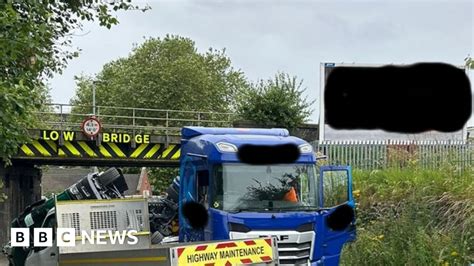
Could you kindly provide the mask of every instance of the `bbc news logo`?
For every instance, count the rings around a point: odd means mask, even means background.
[[[124,245],[122,244],[134,245],[138,243],[138,238],[135,234],[138,232],[135,230],[111,231],[113,230],[100,230],[86,231],[82,230],[80,233],[80,243],[84,245],[85,243],[97,245],[116,244]],[[57,228],[56,233],[56,245],[59,247],[74,247],[79,240],[76,241],[76,228]],[[48,247],[53,246],[53,228],[34,228],[33,233],[33,247]],[[30,228],[11,228],[11,247],[30,247]]]

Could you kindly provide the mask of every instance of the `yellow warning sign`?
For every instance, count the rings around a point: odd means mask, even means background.
[[[136,145],[136,148],[132,148],[126,144],[121,143],[103,142],[98,147],[95,142],[78,140],[74,141],[65,140],[61,146],[57,141],[42,139],[38,139],[21,146],[16,157],[32,157],[39,158],[43,157],[78,158],[100,158],[123,159],[177,160],[180,158],[180,144],[171,144],[167,146],[163,144],[153,143]]]
[[[205,244],[177,247],[172,249],[172,265],[183,265],[224,266],[272,262],[274,259],[274,239],[270,238],[260,238],[262,239],[243,240]]]

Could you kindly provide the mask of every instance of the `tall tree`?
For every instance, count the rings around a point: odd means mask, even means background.
[[[310,101],[303,95],[306,89],[302,87],[303,81],[294,76],[284,73],[278,73],[271,79],[265,80],[261,80],[243,93],[243,96],[239,98],[237,110],[241,118],[255,122],[262,125],[285,127],[291,129],[295,128],[299,125],[307,121],[312,112],[310,107],[315,101]]]
[[[190,111],[196,110],[201,111],[226,112],[235,110],[235,100],[240,91],[247,86],[247,82],[242,72],[233,68],[230,60],[225,54],[224,50],[220,51],[210,48],[205,52],[198,52],[194,42],[188,38],[172,35],[168,35],[163,38],[149,38],[142,44],[135,47],[128,57],[115,60],[105,65],[100,73],[93,77],[81,76],[77,78],[77,88],[76,93],[71,103],[75,105],[90,105],[92,97],[92,85],[96,90],[96,101],[98,106],[112,106]],[[73,111],[80,113],[90,113],[90,106],[85,109],[77,108]],[[115,114],[124,116],[131,113],[125,110],[115,110]],[[155,120],[152,125],[160,124],[159,120]],[[162,114],[154,113],[155,116],[165,116]],[[146,116],[153,116],[152,112]]]
[[[75,30],[82,29],[81,21],[87,21],[98,20],[99,24],[108,28],[119,22],[111,13],[118,10],[141,9],[125,1],[114,1],[68,0],[52,1],[41,0],[37,1],[1,1],[0,6],[0,127],[0,156],[4,161],[8,161],[9,157],[17,152],[18,146],[28,140],[27,128],[32,127],[35,120],[33,114],[47,98],[47,92],[44,81],[55,73],[60,73],[70,59],[79,55],[77,49],[71,49],[71,38]]]

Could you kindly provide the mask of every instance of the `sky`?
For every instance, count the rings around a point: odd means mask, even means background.
[[[72,44],[81,49],[80,56],[70,62],[66,69],[49,81],[53,103],[68,103],[75,91],[74,75],[93,75],[99,72],[105,63],[128,55],[134,45],[143,43],[145,37],[162,37],[169,33],[191,38],[200,52],[210,48],[225,49],[235,68],[242,70],[250,81],[269,78],[279,71],[283,71],[302,79],[309,100],[316,100],[310,120],[316,123],[319,119],[320,86],[319,74],[320,64],[324,62],[390,64],[409,64],[417,62],[443,62],[461,66],[468,54],[474,55],[474,1],[406,0],[393,1],[327,0],[296,0],[290,1],[264,0],[186,1],[182,0],[154,1],[139,0],[134,3],[143,6],[147,4],[152,8],[146,12],[130,11],[115,13],[121,23],[109,30],[101,27],[96,23],[85,23],[83,31],[75,32]],[[474,124],[472,117],[468,124]]]

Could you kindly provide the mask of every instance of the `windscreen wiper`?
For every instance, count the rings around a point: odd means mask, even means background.
[[[279,211],[286,210],[297,210],[314,211],[319,211],[321,208],[317,206],[307,206],[301,205],[299,206],[292,206],[280,207],[276,207],[273,209]]]
[[[246,211],[271,211],[274,209],[262,208],[237,208],[235,209],[230,210],[227,212],[232,213],[238,213]]]

